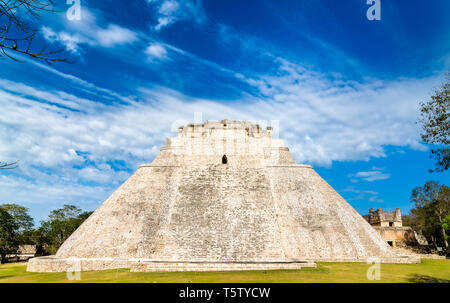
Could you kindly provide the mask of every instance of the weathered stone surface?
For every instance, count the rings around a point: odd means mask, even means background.
[[[362,216],[381,236],[388,244],[393,247],[413,245],[414,246],[418,244],[421,245],[428,245],[424,239],[426,244],[420,244],[424,243],[423,239],[409,226],[403,226],[401,211],[398,207],[394,212],[386,212],[381,208],[379,208],[375,211],[372,207],[367,215]]]
[[[118,260],[147,260],[135,268],[153,270],[161,268],[150,262],[194,264],[266,263],[281,264],[298,260],[351,261],[363,261],[370,257],[378,257],[387,261],[401,260],[373,228],[309,166],[297,164],[281,139],[272,139],[272,129],[262,130],[259,126],[244,122],[226,120],[221,122],[212,122],[180,128],[176,138],[167,139],[167,144],[151,164],[144,164],[91,215],[58,250],[55,259],[34,259],[29,264],[28,271],[44,271],[56,268],[63,270],[64,265],[50,266],[49,262],[59,263],[68,258],[82,258],[86,268],[100,268],[101,261],[88,261],[97,259]],[[225,268],[240,268],[228,264]],[[124,264],[118,261],[118,267]]]
[[[149,262],[144,261],[135,263],[131,268],[131,272],[170,271],[225,271],[248,270],[262,270],[285,269],[300,269],[306,267],[317,267],[314,262],[275,262],[271,263],[269,262],[261,263],[263,262],[255,263],[238,263],[234,262],[226,263],[225,262],[219,263],[210,263],[206,262],[200,263],[185,263]]]
[[[298,262],[294,261],[290,262],[200,262],[172,262],[156,261],[141,259],[88,258],[58,258],[53,256],[35,258],[29,261],[27,270],[33,272],[58,272],[67,271],[72,272],[79,271],[102,270],[121,268],[129,268],[133,272],[170,271],[220,271],[253,270],[290,269],[300,269],[304,267],[316,267],[316,263],[309,261]]]

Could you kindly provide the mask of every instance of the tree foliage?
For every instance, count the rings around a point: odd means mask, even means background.
[[[33,229],[33,219],[28,213],[28,208],[15,204],[2,204],[0,207],[0,253],[4,262],[7,254],[12,253],[16,253],[20,245],[32,244],[36,246],[36,251],[37,255],[55,254],[57,250],[68,237],[89,217],[92,212],[84,212],[78,207],[71,205],[64,205],[62,208],[51,211],[47,220],[41,221],[39,228]]]
[[[420,120],[422,128],[422,132],[421,137],[424,142],[442,146],[431,150],[431,156],[435,161],[435,167],[434,171],[440,172],[445,171],[450,167],[450,150],[449,146],[450,138],[449,134],[450,132],[450,73],[446,73],[446,82],[438,89],[428,102],[421,103],[420,116]]]
[[[446,233],[446,239],[448,240],[450,236],[450,215],[447,215],[443,220],[443,226]]]
[[[36,244],[40,246],[45,246],[45,250],[50,254],[54,254],[57,250],[72,233],[89,217],[92,212],[84,212],[78,207],[71,205],[64,205],[62,208],[51,211],[48,220],[42,221],[40,228],[36,231],[35,238]]]
[[[57,12],[53,7],[53,0],[0,0],[0,58],[8,58],[17,61],[21,61],[13,54],[22,54],[33,58],[42,60],[48,63],[53,62],[69,62],[66,58],[57,56],[65,50],[63,49],[51,49],[47,50],[46,45],[41,42],[36,40],[36,36],[39,31],[38,27],[32,25],[32,21],[41,21],[43,13],[50,12]]]
[[[18,226],[15,222],[13,217],[7,211],[0,207],[0,255],[2,264],[6,260],[6,256],[8,253],[15,252],[18,248],[18,241],[16,235],[17,229],[18,231]]]
[[[15,204],[1,204],[0,208],[6,211],[13,219],[15,225],[16,225],[17,229],[15,232],[15,239],[18,245],[30,244],[33,242],[30,238],[30,234],[32,231],[34,225],[33,218],[29,214],[28,208]]]
[[[423,187],[417,187],[412,191],[411,202],[415,203],[415,207],[410,212],[410,214],[407,218],[407,223],[417,231],[421,231],[428,240],[436,246],[445,246],[448,250],[448,235],[445,226],[445,218],[450,215],[450,188],[445,185],[441,185],[437,182],[433,181],[427,181]]]
[[[0,211],[2,211],[8,219],[4,219],[0,224],[0,229],[6,230],[10,231],[9,236],[4,236],[3,238],[4,248],[2,256],[3,262],[7,253],[16,253],[20,245],[28,244],[32,244],[33,242],[30,236],[33,231],[33,219],[28,212],[28,208],[15,204],[2,204],[0,207]]]
[[[8,212],[13,218],[20,230],[28,230],[32,229],[34,225],[33,220],[33,218],[29,215],[28,210],[29,212],[28,208],[15,204],[2,204],[0,207],[1,208]]]

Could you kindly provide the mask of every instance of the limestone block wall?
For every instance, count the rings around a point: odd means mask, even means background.
[[[237,168],[219,164],[208,167],[184,167],[181,173],[176,197],[171,211],[165,248],[157,257],[165,260],[216,261],[232,261],[285,260],[284,254],[279,242],[279,234],[275,219],[269,181],[264,173],[263,169]]]
[[[230,164],[236,166],[261,166],[262,161],[273,163],[295,163],[295,161],[284,144],[283,139],[272,138],[272,129],[269,127],[264,130],[257,125],[246,122],[224,120],[221,122],[207,122],[203,124],[191,124],[185,127],[180,127],[176,138],[168,138],[163,152],[170,152],[185,165],[196,165],[219,164],[223,154],[230,160]],[[153,164],[160,164],[162,159],[156,158]]]
[[[158,233],[162,218],[166,216],[164,207],[173,197],[178,170],[173,167],[141,167],[117,190],[74,232],[60,248],[57,253],[56,257],[113,258],[136,258],[143,254],[141,249],[142,243],[151,246],[147,250],[152,251],[157,249],[157,239],[150,238]]]
[[[395,257],[388,246],[364,219],[309,166],[276,166],[267,168],[272,187],[272,192],[277,209],[277,216],[282,234],[282,241],[284,250],[289,258],[304,258],[317,260],[324,259],[336,259],[349,258],[358,259],[372,256]]]
[[[392,241],[394,245],[395,244],[401,242],[416,242],[416,238],[414,232],[411,228],[412,227],[390,227],[374,226],[374,228],[381,236],[385,241]]]
[[[401,227],[402,223],[401,212],[399,208],[396,208],[396,210],[392,212],[385,212],[382,208],[378,208],[375,212],[373,208],[371,208],[368,215],[364,215],[363,217],[373,226],[394,227]]]

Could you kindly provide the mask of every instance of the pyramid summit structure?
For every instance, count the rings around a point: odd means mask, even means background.
[[[82,270],[96,270],[127,267],[134,271],[185,270],[220,270],[298,268],[315,265],[313,261],[347,261],[364,262],[376,256],[382,262],[420,262],[417,258],[397,255],[373,228],[323,179],[308,165],[297,164],[282,139],[273,138],[271,127],[264,128],[248,122],[224,120],[220,122],[208,121],[202,124],[191,124],[179,128],[176,138],[168,138],[166,144],[151,164],[144,164],[101,205],[64,243],[54,256],[35,258],[29,261],[27,270],[40,272],[65,271],[77,266]]]

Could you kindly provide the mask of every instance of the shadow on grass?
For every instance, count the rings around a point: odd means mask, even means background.
[[[426,275],[415,274],[408,278],[408,282],[417,283],[450,283],[450,279],[446,279],[438,278],[427,275]]]
[[[13,275],[2,275],[4,276],[0,276],[0,280],[10,278],[15,276]]]

